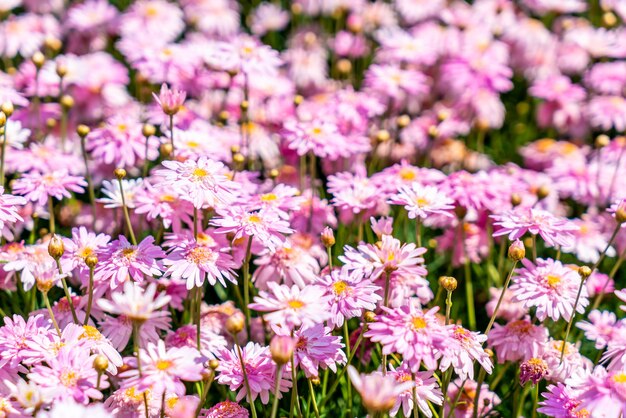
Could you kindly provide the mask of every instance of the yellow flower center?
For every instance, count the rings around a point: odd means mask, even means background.
[[[407,181],[411,181],[415,179],[416,175],[415,171],[411,170],[410,168],[404,167],[399,171],[399,175],[402,180]]]
[[[143,399],[143,392],[137,392],[135,388],[136,387],[129,387],[124,393],[127,398],[137,403],[142,401]]]
[[[208,172],[204,169],[197,167],[198,168],[194,168],[191,175],[197,178],[202,178],[207,176],[208,174]]]
[[[418,197],[415,201],[415,203],[418,207],[422,207],[427,206],[430,202],[426,199],[422,197]]]
[[[561,277],[556,275],[549,275],[546,277],[547,283],[551,288],[555,288],[561,281]]]
[[[197,264],[205,263],[212,260],[213,256],[213,253],[211,249],[203,246],[199,246],[190,250],[187,256],[188,259],[194,263]]]
[[[77,252],[78,256],[84,259],[94,254],[94,252],[92,248],[88,247],[83,247]]]
[[[77,382],[78,378],[75,372],[73,371],[66,371],[61,374],[60,381],[64,386],[69,387],[75,386]]]
[[[277,200],[279,198],[273,193],[268,193],[261,196],[260,200],[264,202],[269,202]]]
[[[312,129],[312,133],[315,135],[320,135],[322,133],[322,129],[319,127],[315,127]]]
[[[339,280],[341,281],[334,282],[332,286],[334,291],[337,295],[340,295],[350,289],[350,288],[346,282]]]
[[[174,196],[166,194],[161,196],[160,199],[161,202],[166,202],[170,203],[175,201],[176,199]]]
[[[263,220],[257,215],[250,215],[248,219],[249,219],[250,222],[257,223],[259,223]]]
[[[152,5],[148,5],[145,11],[146,16],[149,17],[154,17],[158,15],[158,8]]]
[[[86,338],[92,340],[100,340],[102,336],[100,332],[94,327],[92,326],[87,325],[83,326],[84,331],[79,338],[80,339]]]
[[[122,253],[125,258],[129,259],[135,254],[136,250],[135,248],[126,248],[122,250]]]
[[[411,322],[414,329],[417,330],[426,328],[427,324],[424,318],[420,317],[414,317]]]
[[[305,304],[302,301],[298,300],[291,300],[287,302],[288,306],[292,308],[293,309],[298,309],[302,308]]]
[[[386,261],[389,262],[395,260],[395,254],[393,251],[391,252],[387,255]]]
[[[158,360],[155,365],[155,366],[158,370],[163,371],[168,369],[172,366],[172,362],[168,360]]]
[[[192,140],[187,142],[187,146],[191,148],[196,148],[200,145],[199,142],[197,142]]]
[[[175,397],[172,397],[166,401],[167,405],[170,409],[174,408],[178,402],[179,398]]]
[[[612,378],[612,379],[615,383],[622,384],[626,384],[626,373],[622,372],[615,374]]]

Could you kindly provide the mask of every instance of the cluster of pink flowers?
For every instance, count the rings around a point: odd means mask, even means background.
[[[540,0],[296,0],[289,2],[219,0],[82,0],[0,0],[0,417],[242,418],[264,416],[413,416],[469,418],[504,416],[597,417],[626,417],[626,192],[626,8],[624,1]]]

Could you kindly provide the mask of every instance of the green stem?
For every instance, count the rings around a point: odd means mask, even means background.
[[[64,276],[60,261],[59,259],[56,259],[57,268],[61,277],[61,280],[65,295],[68,301],[74,323],[79,324],[78,318],[74,307],[73,303],[66,280]]]
[[[473,418],[478,418],[478,412],[480,396],[481,387],[484,381],[485,376],[486,372],[484,368],[480,366],[479,376],[478,374],[476,390],[474,398],[473,407]]]
[[[84,325],[88,325],[88,324],[90,317],[92,306],[93,298],[94,276],[94,267],[89,266],[89,278],[88,297],[88,301],[84,323]]]
[[[447,326],[450,322],[450,313],[452,305],[452,291],[446,290],[447,291],[447,295],[445,303],[446,307],[445,324]]]
[[[282,372],[282,365],[278,364],[277,363],[276,370],[274,396],[271,415],[270,417],[272,418],[276,418],[276,415],[278,410],[279,398],[278,396],[280,392],[280,384]]]
[[[57,333],[59,337],[60,339],[61,337],[61,332],[51,307],[47,294],[47,292],[42,292],[44,301],[45,304],[52,322]]]
[[[585,279],[581,278],[579,287],[575,301],[572,311],[571,317],[568,323],[564,340],[562,346],[559,365],[563,362],[564,355],[567,342],[576,314],[576,310],[579,300],[584,285]]]
[[[170,140],[172,149],[171,154],[172,157],[176,156],[175,155],[174,136],[174,125],[173,121],[174,115],[172,114],[173,115],[169,115],[170,135]]]
[[[343,328],[344,332],[344,338],[346,346],[346,353],[348,357],[351,351],[350,344],[349,332],[347,320],[344,320]],[[348,407],[348,414],[351,415],[352,407],[352,387],[346,374],[347,391],[348,399],[347,397]],[[310,379],[308,384],[311,384]]]
[[[416,227],[415,232],[417,247],[422,247],[421,227],[421,219],[418,215],[416,218]]]
[[[49,196],[48,199],[49,222],[49,229],[50,233],[54,235],[55,233],[55,224],[54,205],[52,196]]]
[[[465,260],[464,266],[466,294],[466,301],[467,307],[469,328],[475,331],[476,327],[476,318],[474,302],[474,293],[471,272],[470,259],[469,254],[467,248],[465,227],[463,221],[460,224],[462,239],[463,248]]]
[[[537,409],[539,394],[539,383],[538,383],[534,386],[533,393],[533,399],[532,414],[532,418],[536,418],[537,416]]]
[[[309,387],[313,408],[316,418],[320,418],[320,416],[314,391],[313,385],[310,379],[307,379]],[[349,401],[351,400],[351,396],[349,394]],[[349,410],[351,410],[351,408],[349,405]],[[350,386],[349,383],[348,386]]]
[[[516,259],[507,277],[502,291],[488,325],[486,329],[484,334],[487,335],[491,329],[494,323],[497,316],[498,311],[502,302],[504,298],[505,293],[510,283],[513,273],[518,262]]]
[[[246,388],[248,401],[250,405],[253,418],[257,417],[255,406],[253,401],[251,392],[247,375],[247,371],[245,365],[242,354],[241,349],[238,344],[235,344],[240,360],[245,387]]]
[[[196,292],[196,310],[195,314],[196,330],[197,335],[196,336],[197,348],[199,352],[201,349],[201,311],[203,286],[198,286]]]
[[[97,218],[96,209],[95,196],[94,187],[90,171],[89,169],[88,158],[86,150],[85,139],[86,139],[83,135],[81,138],[81,150],[85,166],[85,176],[87,183],[88,192],[89,200],[91,205],[92,219],[92,228],[95,232],[96,224],[96,216]]]
[[[140,355],[139,340],[139,334],[141,325],[142,324],[134,320],[132,326],[133,346],[133,350],[137,359],[137,368],[139,376],[142,377],[142,371]],[[149,418],[149,413],[147,395],[146,391],[143,391],[142,396],[143,394],[143,398],[145,413],[145,417]]]
[[[121,194],[123,212],[132,244],[136,246],[137,242],[132,225],[127,205],[126,206],[125,196],[123,188],[123,182],[121,178],[118,178],[118,181],[120,189],[120,196]]]
[[[532,240],[532,251],[533,263],[536,262],[537,258],[537,238],[535,234],[531,234]]]
[[[250,337],[251,317],[250,311],[248,306],[250,298],[250,272],[251,248],[252,244],[253,236],[249,236],[243,266],[243,276],[244,298],[244,310],[246,322],[246,328],[248,337]]]
[[[4,187],[5,179],[5,158],[6,154],[7,134],[7,129],[9,121],[7,116],[7,120],[5,123],[3,137],[3,141],[1,146],[0,165],[0,187]]]

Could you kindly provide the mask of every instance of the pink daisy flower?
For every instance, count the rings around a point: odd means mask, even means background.
[[[19,210],[18,206],[23,206],[27,204],[27,200],[23,197],[4,193],[4,188],[0,186],[0,230],[3,236],[8,239],[13,239],[13,235],[8,227],[13,224],[19,222],[23,222],[24,220],[18,212]]]
[[[49,197],[55,198],[59,200],[72,197],[70,192],[80,193],[84,193],[84,187],[88,185],[85,180],[81,177],[69,175],[66,171],[62,170],[44,174],[34,170],[23,174],[23,176],[15,180],[13,184],[13,192],[20,195],[33,202],[37,202],[41,206],[45,206]]]
[[[390,411],[390,417],[396,416],[401,408],[405,417],[411,416],[411,412],[414,404],[413,395],[414,390],[416,399],[419,410],[428,418],[433,417],[432,412],[429,407],[428,402],[438,405],[443,404],[443,396],[436,379],[433,375],[433,372],[427,371],[412,373],[408,365],[404,362],[397,368],[390,367],[390,371],[386,374],[394,377],[398,383],[411,382],[412,386],[399,395],[393,407]]]
[[[272,250],[283,245],[285,239],[284,234],[290,234],[294,231],[290,227],[288,222],[284,220],[274,211],[270,209],[262,209],[258,211],[249,211],[245,206],[235,206],[230,208],[217,211],[219,217],[212,220],[211,224],[217,227],[216,233],[221,234],[233,234],[233,241],[251,237],[262,245]]]
[[[582,280],[576,271],[563,265],[560,261],[539,259],[534,264],[529,260],[525,259],[521,261],[525,268],[515,270],[517,274],[510,288],[515,300],[523,303],[525,308],[536,307],[536,316],[542,322],[547,316],[556,321],[561,317],[569,321],[574,310],[574,304]],[[583,286],[576,310],[580,314],[584,313],[588,302],[587,288]]]
[[[620,322],[620,326],[613,328],[611,338],[608,342],[608,346],[601,359],[602,364],[607,364],[607,369],[613,371],[626,369],[626,328],[624,322]]]
[[[330,298],[326,293],[325,289],[318,286],[309,285],[301,289],[294,285],[290,288],[285,285],[279,285],[276,283],[272,282],[268,284],[269,292],[261,290],[258,296],[254,296],[254,303],[249,304],[249,308],[266,313],[263,318],[272,325],[285,326],[292,329],[301,325],[308,326],[312,326],[330,318],[331,313],[327,310]]]
[[[170,297],[162,293],[156,295],[156,286],[153,282],[144,290],[139,284],[131,282],[124,283],[123,292],[117,291],[111,292],[110,299],[100,299],[96,302],[100,308],[106,312],[117,315],[122,315],[133,321],[143,322],[150,319],[168,316],[169,312],[159,310],[169,303]]]
[[[363,404],[368,411],[373,414],[391,410],[397,402],[399,396],[415,384],[412,382],[399,382],[391,375],[384,375],[380,372],[375,372],[368,375],[358,373],[357,369],[350,364],[348,367],[348,374],[352,383],[361,396]]]
[[[474,404],[478,402],[478,416],[483,417],[488,416],[487,413],[502,402],[494,392],[490,391],[488,385],[484,383],[482,384],[478,400],[476,397],[478,385],[476,381],[456,379],[449,384],[447,395],[448,399],[459,399],[455,407],[454,411],[450,411],[450,403],[446,403],[445,412],[445,416],[451,416],[455,418],[469,418],[473,416]]]
[[[607,311],[592,310],[587,316],[588,321],[583,320],[576,323],[576,326],[584,331],[585,338],[592,341],[595,341],[595,348],[602,351],[613,339],[614,333],[616,333],[618,328],[623,328],[622,322],[618,323],[615,313]]]
[[[12,319],[8,316],[4,317],[4,324],[0,329],[0,368],[4,368],[7,364],[11,367],[16,367],[24,358],[24,350],[28,349],[27,341],[32,341],[34,337],[39,336],[45,337],[51,334],[50,326],[46,322],[43,315],[35,315],[28,317],[26,321],[22,316],[14,315]]]
[[[182,162],[168,160],[161,162],[165,169],[157,170],[156,174],[163,176],[163,185],[170,185],[183,199],[188,200],[198,209],[205,207],[220,207],[234,202],[239,185],[231,181],[226,175],[227,169],[223,163],[214,161],[205,157],[200,157],[197,161],[189,160]]]
[[[590,415],[609,418],[617,418],[626,415],[626,371],[622,370],[607,372],[601,365],[594,369],[593,373],[588,375],[580,384],[580,393],[578,397],[582,407],[589,411]]]
[[[383,314],[377,316],[377,320],[368,326],[368,331],[363,335],[372,341],[381,343],[383,354],[400,353],[413,371],[418,371],[422,361],[428,369],[436,369],[437,361],[441,356],[447,336],[446,330],[435,315],[438,308],[434,308],[426,312],[416,307],[412,302],[408,304],[394,309],[382,307]]]
[[[188,347],[172,348],[166,349],[164,341],[159,340],[157,344],[148,344],[146,348],[141,350],[141,374],[137,368],[123,373],[118,377],[125,379],[122,383],[122,387],[135,387],[140,391],[150,390],[154,393],[159,395],[165,392],[183,395],[187,392],[182,381],[201,381],[203,368],[200,355],[197,350]],[[136,365],[136,358],[130,363]]]
[[[391,196],[389,203],[403,206],[408,211],[408,215],[410,219],[420,218],[425,219],[430,215],[438,214],[449,217],[453,217],[451,210],[455,208],[453,205],[454,201],[441,193],[437,187],[433,186],[423,186],[415,181],[410,186],[402,186],[396,195]]]
[[[464,379],[474,379],[474,361],[478,362],[487,373],[491,374],[493,367],[492,361],[482,347],[488,336],[476,332],[472,332],[459,325],[451,325],[446,327],[448,335],[446,339],[441,345],[441,361],[439,367],[443,372],[452,366],[456,374]]]
[[[63,238],[65,252],[61,260],[64,272],[68,273],[78,268],[81,273],[86,273],[88,269],[85,263],[85,259],[90,256],[99,255],[104,251],[110,240],[109,236],[105,234],[98,234],[88,231],[84,226],[72,228],[72,238]]]
[[[326,275],[318,279],[316,284],[326,289],[327,296],[330,296],[330,308],[331,312],[330,323],[333,327],[339,327],[343,326],[344,321],[356,317],[360,317],[364,310],[374,311],[378,302],[383,299],[377,294],[381,290],[379,286],[374,285],[371,281],[363,278],[362,274],[354,269],[351,273],[344,269],[334,269],[330,275]]]
[[[237,391],[236,401],[246,398],[246,390],[242,368],[242,361],[245,367],[253,401],[259,396],[263,404],[267,404],[271,393],[275,391],[276,367],[271,358],[269,347],[264,347],[250,341],[246,346],[241,348],[241,359],[236,348],[230,350],[224,349],[218,352],[219,366],[216,370],[218,374],[217,382],[224,385],[228,385],[231,391]],[[280,387],[279,392],[286,392],[291,386],[289,367],[285,367],[281,372]]]
[[[565,382],[573,376],[589,373],[594,364],[587,358],[580,354],[579,350],[574,344],[550,338],[550,340],[543,345],[541,354],[538,357],[545,361],[548,367],[548,373],[545,380],[560,382]],[[563,360],[560,359],[563,352]]]
[[[608,131],[613,128],[619,132],[626,130],[626,100],[623,96],[613,95],[611,96],[594,96],[589,102],[587,108],[587,116],[591,126],[600,130]]]
[[[209,409],[204,411],[200,413],[199,418],[249,418],[249,412],[243,407],[237,403],[227,400],[218,403]]]
[[[169,255],[163,260],[163,264],[168,267],[164,274],[177,280],[182,279],[186,280],[186,287],[189,290],[195,287],[201,287],[206,279],[213,287],[218,281],[226,288],[225,279],[233,283],[237,283],[234,270],[237,266],[230,255],[222,250],[208,246],[199,244],[195,240],[185,242],[179,247],[175,247]]]
[[[134,320],[141,322],[141,326],[139,330],[139,343],[140,347],[144,347],[149,343],[157,343],[161,338],[162,331],[167,331],[171,328],[170,324],[171,320],[169,311],[161,310],[155,312],[140,314],[136,314],[138,319],[133,319],[128,316],[122,315],[115,317],[105,315],[100,319],[99,324],[102,333],[119,352],[123,351],[128,344],[132,336]]]
[[[581,401],[579,398],[579,391],[572,388],[561,383],[554,385],[548,385],[545,392],[541,394],[544,400],[538,403],[540,406],[537,411],[551,417],[560,418],[585,418],[590,417],[589,412],[581,406]]]
[[[47,365],[37,365],[33,367],[28,375],[29,380],[45,388],[55,388],[54,399],[60,401],[71,399],[85,405],[89,403],[90,399],[102,399],[102,393],[96,388],[98,373],[93,366],[93,362],[96,355],[91,355],[88,349],[66,349],[62,348],[57,355],[46,360]],[[106,374],[100,378],[100,389],[105,389],[109,386]]]
[[[154,240],[154,236],[148,236],[137,245],[133,245],[121,234],[118,240],[113,241],[108,247],[105,253],[102,254],[102,258],[96,266],[95,279],[101,282],[110,281],[110,287],[114,289],[125,283],[130,279],[138,283],[142,282],[145,276],[161,276],[161,270],[160,263],[157,259],[165,258],[165,254],[161,248],[153,244]]]
[[[527,313],[527,309],[519,302],[513,300],[514,296],[511,291],[507,288],[497,313],[497,318],[502,318],[508,321],[513,321],[521,318]],[[486,311],[488,316],[491,317],[499,300],[502,293],[503,289],[493,288],[493,287],[489,289],[490,295],[490,299],[485,306]]]
[[[175,89],[170,89],[167,84],[163,83],[158,96],[154,93],[152,94],[154,98],[161,108],[165,114],[171,116],[177,113],[183,105],[186,97],[186,92],[181,90]]]
[[[579,227],[567,219],[561,218],[554,215],[549,212],[539,209],[524,207],[519,207],[499,215],[490,215],[494,220],[494,226],[500,227],[493,234],[494,237],[507,235],[510,240],[520,239],[527,231],[534,235],[540,235],[547,244],[551,246],[558,246],[571,247],[574,240],[573,232],[578,231]]]
[[[290,286],[294,284],[301,288],[305,287],[306,285],[314,283],[320,272],[320,263],[316,257],[311,253],[311,249],[304,246],[299,245],[298,241],[289,237],[286,241],[283,246],[279,247],[274,250],[264,249],[254,261],[254,263],[257,267],[253,273],[252,280],[258,289],[267,290],[267,286],[269,282],[277,282]]]
[[[325,369],[329,369],[336,373],[338,363],[342,365],[346,363],[347,359],[343,349],[344,345],[341,342],[341,337],[332,335],[331,329],[320,324],[316,324],[308,328],[301,327],[293,332],[293,337],[296,341],[294,353],[294,359],[295,365],[300,367],[308,378],[317,377],[319,373],[319,368]],[[274,327],[276,334],[284,336],[291,336],[290,330],[282,327]]]
[[[534,325],[527,316],[526,318],[509,322],[505,326],[495,323],[488,335],[488,346],[495,351],[499,364],[503,364],[507,361],[523,361],[534,357],[538,357],[544,344],[547,340],[549,334],[547,329],[540,325]]]

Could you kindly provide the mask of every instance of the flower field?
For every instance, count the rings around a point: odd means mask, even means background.
[[[345,418],[382,417],[474,418],[485,417],[626,418],[626,135],[626,0],[0,0],[0,418]]]

